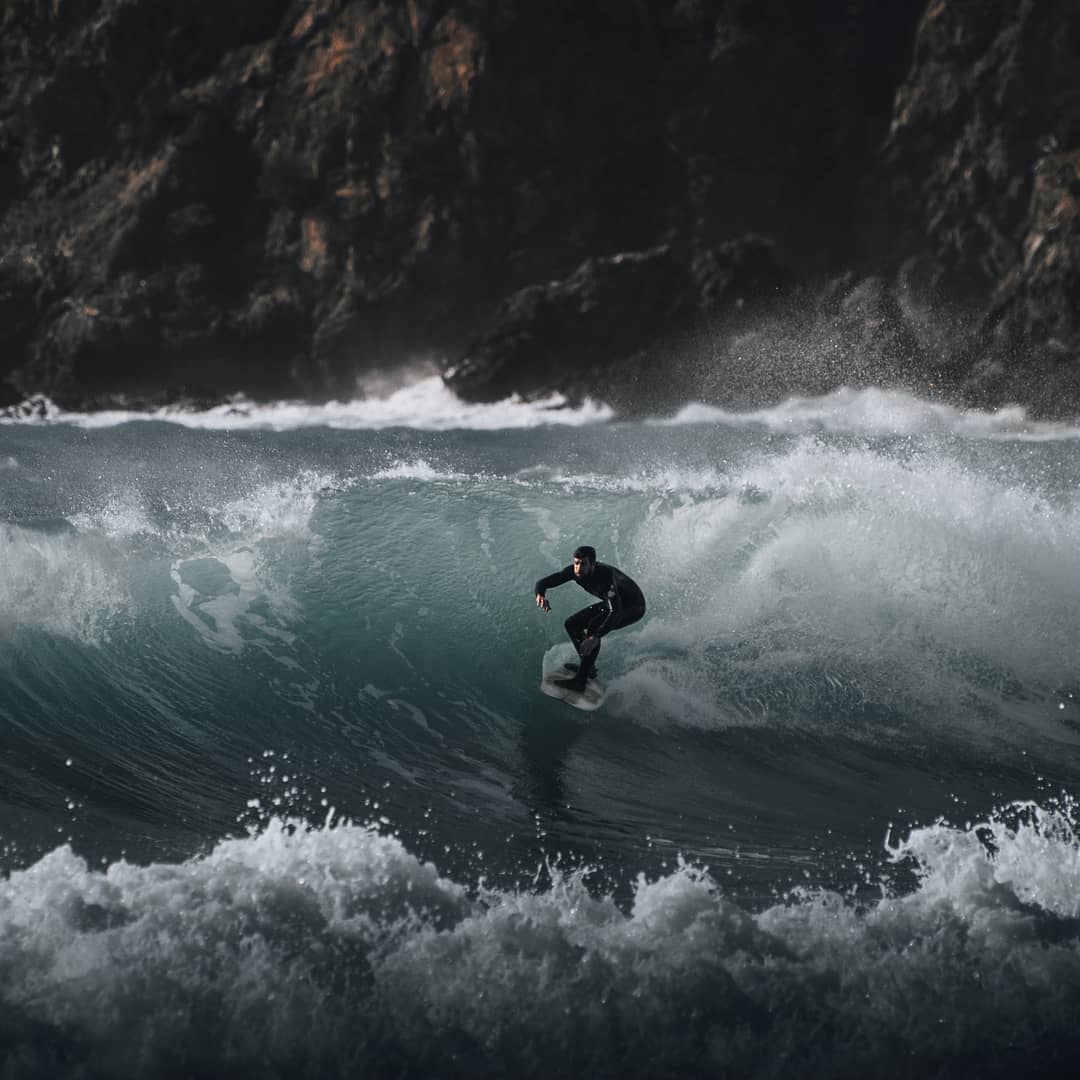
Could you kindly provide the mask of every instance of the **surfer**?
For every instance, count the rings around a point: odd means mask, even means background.
[[[572,580],[592,595],[601,598],[602,602],[588,606],[567,619],[564,626],[581,660],[573,679],[557,680],[558,685],[581,692],[594,673],[602,637],[611,631],[631,624],[644,617],[646,606],[642,591],[630,577],[617,568],[597,561],[595,548],[583,544],[574,550],[572,564],[539,580],[534,588],[536,605],[547,613],[551,609],[546,597],[546,591]]]

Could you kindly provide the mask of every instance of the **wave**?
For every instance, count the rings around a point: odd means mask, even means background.
[[[918,741],[932,731],[980,741],[999,737],[1011,742],[1031,724],[1058,740],[1074,740],[1071,729],[1040,720],[1051,710],[1074,710],[1063,688],[1075,687],[1076,583],[1080,578],[1080,510],[1072,493],[1017,486],[1007,472],[977,470],[964,461],[934,453],[892,454],[866,448],[826,446],[808,438],[730,469],[714,490],[682,492],[655,503],[633,535],[628,564],[663,569],[648,584],[651,617],[632,639],[637,668],[625,695],[638,715],[645,700],[651,712],[694,727],[717,728],[756,722],[849,726],[852,737],[879,738],[877,727],[851,718],[876,703],[889,702],[906,717],[900,742]],[[1001,712],[1003,693],[1014,706]]]
[[[12,641],[18,631],[28,629],[87,644],[101,644],[113,622],[132,613],[133,601],[121,553],[104,541],[81,536],[65,522],[57,522],[41,529],[0,524],[0,545],[3,549],[3,564],[0,568],[0,641]]]
[[[650,600],[650,619],[619,636],[607,656],[610,711],[647,725],[672,724],[708,730],[736,725],[849,723],[850,711],[870,701],[902,703],[923,724],[981,738],[1015,724],[1023,702],[1064,704],[1071,719],[1080,557],[1080,510],[1070,492],[1017,483],[998,465],[988,471],[943,453],[830,445],[809,437],[712,467],[657,465],[622,473],[568,472],[551,465],[504,468],[505,475],[425,456],[384,456],[359,468],[300,467],[295,474],[176,499],[165,510],[149,491],[120,490],[73,515],[59,532],[8,526],[12,556],[0,570],[0,587],[9,635],[29,625],[99,644],[113,626],[166,624],[161,602],[209,647],[238,654],[251,644],[267,648],[309,627],[312,649],[346,632],[361,611],[374,653],[402,635],[434,635],[425,648],[482,680],[476,659],[442,633],[451,626],[463,641],[487,640],[486,626],[500,626],[492,658],[509,683],[532,678],[522,661],[544,644],[516,606],[539,572],[564,564],[574,536],[603,516],[600,549],[640,580]],[[475,598],[463,608],[440,600],[441,584]],[[492,592],[490,582],[509,573],[518,586]],[[421,583],[404,551],[423,564],[430,586]],[[1006,716],[999,707],[1003,687],[1014,702]],[[947,724],[939,714],[967,702]],[[1054,739],[1073,737],[1064,725]]]
[[[652,422],[669,426],[716,424],[739,428],[758,428],[776,433],[795,434],[822,432],[879,436],[950,435],[972,438],[1041,441],[1080,438],[1080,426],[1072,423],[1033,420],[1022,406],[1012,405],[991,411],[962,408],[920,398],[907,391],[875,388],[857,389],[843,387],[825,395],[810,397],[794,396],[773,407],[739,412],[700,403],[688,403],[672,417]]]
[[[0,642],[15,643],[28,634],[44,634],[109,652],[109,663],[118,655],[130,662],[141,647],[132,637],[135,628],[157,635],[169,627],[161,606],[163,598],[206,646],[239,655],[249,645],[280,645],[295,636],[286,628],[302,619],[289,582],[299,567],[318,558],[320,539],[310,526],[321,500],[348,492],[353,480],[313,469],[302,469],[292,476],[260,483],[247,492],[200,504],[183,499],[157,506],[146,492],[132,489],[113,492],[65,518],[22,525],[0,524],[0,541],[6,558],[0,563]],[[48,650],[38,646],[23,656],[23,664],[53,665]]]
[[[335,401],[319,405],[287,401],[259,405],[239,396],[227,403],[201,410],[178,405],[148,410],[64,411],[41,395],[0,417],[0,424],[63,424],[88,429],[107,428],[129,423],[153,421],[212,431],[287,431],[314,428],[378,431],[396,427],[436,431],[464,430],[487,431],[525,429],[548,426],[586,426],[619,420],[615,410],[605,403],[589,400],[574,406],[560,393],[529,401],[515,395],[496,403],[468,403],[456,397],[438,376],[429,376],[387,393],[347,402]],[[672,416],[651,418],[649,424],[672,427],[711,425],[795,435],[818,432],[887,437],[926,435],[947,435],[976,439],[1032,441],[1074,440],[1080,438],[1077,423],[1034,420],[1021,405],[1011,405],[986,412],[923,399],[904,390],[840,388],[823,396],[795,396],[767,408],[739,411],[692,401],[683,406]],[[15,459],[7,458],[0,468],[15,468]]]
[[[881,440],[697,426],[585,425],[572,432],[222,434],[143,424],[97,432],[42,425],[4,432],[0,578],[3,856],[10,871],[0,879],[0,1056],[15,1076],[676,1075],[1006,1075],[1069,1064],[1075,1052],[1078,863],[1074,806],[1065,800],[986,807],[1071,784],[1080,751],[1080,692],[1075,679],[1080,523],[1072,445],[977,439]],[[649,617],[606,641],[600,663],[610,698],[586,724],[536,691],[540,671],[569,654],[559,621],[587,601],[572,585],[552,594],[558,615],[549,621],[532,606],[531,584],[584,540],[637,578],[649,599]],[[952,805],[973,806],[972,821],[923,823]],[[779,892],[805,881],[834,891]],[[898,813],[886,850],[873,844]],[[279,771],[252,776],[271,754]]]
[[[428,482],[443,482],[454,483],[476,478],[474,473],[472,477],[465,473],[441,469],[422,458],[408,460],[398,459],[385,467],[371,472],[370,479],[376,480],[416,480]]]
[[[652,881],[641,876],[625,904],[589,889],[590,872],[539,868],[550,883],[509,891],[455,882],[373,827],[328,820],[319,827],[275,817],[256,835],[222,841],[207,855],[180,862],[140,866],[121,861],[95,871],[65,846],[0,882],[0,1042],[21,1076],[97,1076],[254,1074],[270,1076],[425,1075],[741,1075],[1006,1076],[1048,1072],[1080,1051],[1074,1020],[1080,978],[1080,866],[1073,803],[1007,805],[982,823],[920,827],[886,846],[892,868],[865,874],[883,895],[874,902],[852,881],[852,892],[796,892],[755,914],[733,903],[706,869],[682,863]],[[915,884],[898,891],[897,874]]]
[[[134,422],[158,421],[203,430],[257,430],[286,431],[319,427],[344,430],[379,430],[402,427],[436,431],[524,429],[543,426],[579,426],[607,421],[614,415],[609,406],[590,401],[572,407],[564,395],[554,394],[529,402],[516,395],[490,405],[463,402],[447,388],[440,377],[432,375],[382,396],[346,402],[334,401],[318,405],[286,401],[260,405],[241,398],[204,410],[168,406],[146,411],[110,410],[83,413],[63,411],[44,398],[37,409],[16,411],[0,423],[60,423],[88,429],[107,428]]]
[[[220,493],[221,499],[162,499],[144,487],[112,490],[101,496],[85,498],[85,507],[44,528],[46,533],[53,531],[114,542],[153,541],[189,545],[226,537],[256,543],[270,539],[311,539],[310,522],[322,499],[347,492],[357,480],[317,469],[300,469],[292,475],[255,484],[240,494],[234,493],[235,484]],[[27,536],[36,531],[28,528]]]

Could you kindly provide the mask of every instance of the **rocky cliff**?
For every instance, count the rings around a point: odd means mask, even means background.
[[[1074,0],[855,0],[824,6],[789,0],[502,0],[3,0],[0,15],[0,393],[9,402],[40,391],[69,406],[227,396],[355,396],[367,375],[432,361],[461,395],[480,399],[555,389],[603,396],[633,410],[693,397],[740,403],[846,384],[893,383],[985,404],[1019,399],[1044,413],[1080,410],[1080,5]]]

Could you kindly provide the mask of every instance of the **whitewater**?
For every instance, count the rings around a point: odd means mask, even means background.
[[[0,1075],[5,1077],[700,1076],[1008,1076],[1064,1069],[1080,1055],[1080,655],[1080,427],[1034,422],[1019,409],[968,412],[892,390],[843,390],[743,414],[691,403],[672,415],[622,420],[602,402],[461,403],[432,377],[380,398],[316,406],[235,402],[208,411],[67,414],[49,405],[0,423]],[[588,717],[539,693],[541,675],[572,657],[561,621],[593,600],[571,583],[551,592],[552,615],[536,610],[531,587],[585,542],[639,582],[650,604],[645,620],[606,639],[599,666],[609,698]]]

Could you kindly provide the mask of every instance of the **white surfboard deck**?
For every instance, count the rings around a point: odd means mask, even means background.
[[[596,678],[590,679],[582,691],[577,691],[556,685],[556,680],[572,678],[576,673],[564,665],[548,672],[543,676],[540,686],[542,692],[551,697],[564,700],[568,704],[583,711],[594,711],[601,705],[606,695],[606,686]]]

